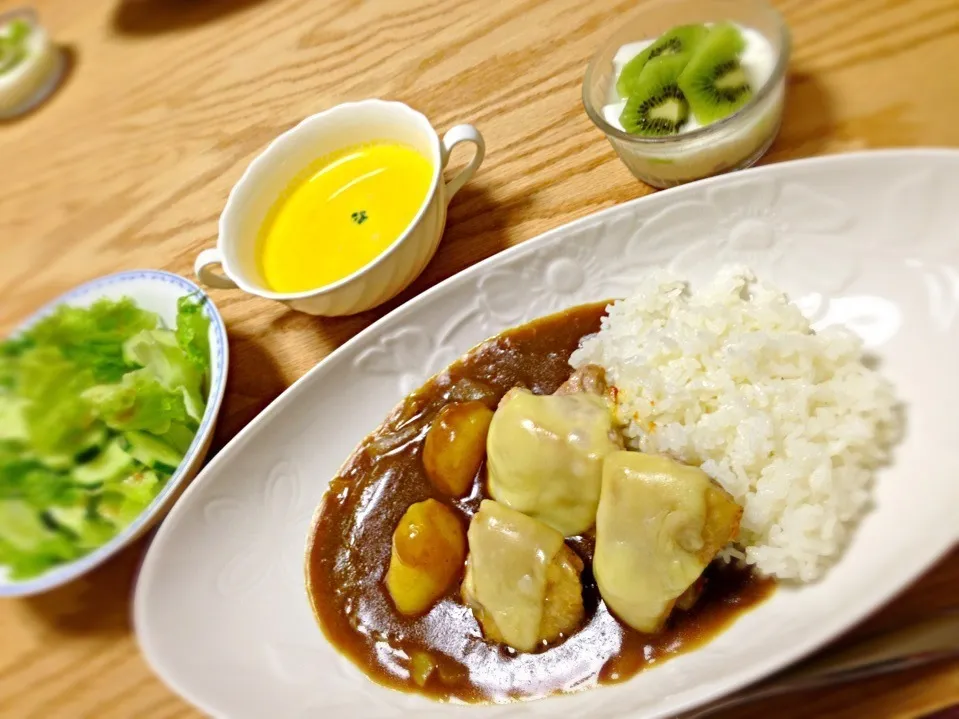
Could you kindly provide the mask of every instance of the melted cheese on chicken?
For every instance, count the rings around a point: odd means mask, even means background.
[[[494,499],[509,507],[546,523],[566,536],[580,534],[593,527],[599,498],[603,458],[621,447],[614,440],[617,436],[608,404],[602,397],[583,393],[564,395],[535,395],[525,389],[517,388],[507,393],[493,417],[487,440],[489,491]]]
[[[485,500],[471,522],[468,533],[469,555],[462,593],[465,602],[472,607],[487,639],[506,644],[518,650],[529,652],[573,630],[581,621],[584,614],[580,576],[584,564],[566,545],[560,533],[545,524],[490,500]]]
[[[686,466],[667,458],[634,452],[616,452],[605,459],[597,518],[596,541],[593,570],[603,600],[618,617],[637,631],[651,633],[661,629],[677,600],[697,579],[716,554],[737,535],[742,510],[723,489],[698,468]]]

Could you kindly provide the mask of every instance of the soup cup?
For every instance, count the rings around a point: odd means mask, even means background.
[[[309,117],[275,139],[250,165],[232,190],[219,220],[218,246],[201,252],[195,262],[195,273],[202,284],[217,289],[239,289],[253,295],[282,302],[293,309],[314,315],[335,316],[354,314],[382,304],[403,290],[420,274],[435,253],[444,231],[449,201],[475,173],[485,156],[485,143],[479,131],[471,125],[456,125],[440,138],[426,117],[402,103],[372,99],[354,103],[345,103]],[[412,222],[401,235],[372,261],[339,281],[302,292],[284,293],[272,291],[264,280],[258,261],[260,231],[271,209],[308,164],[342,148],[372,142],[395,142],[414,148],[430,161],[433,171],[430,188]],[[444,182],[443,173],[455,145],[467,142],[475,145],[475,152],[469,163],[452,179]]]

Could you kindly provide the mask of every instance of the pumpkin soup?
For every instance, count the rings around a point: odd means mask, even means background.
[[[273,291],[287,293],[316,289],[343,279],[371,262],[397,240],[413,221],[428,195],[433,177],[433,167],[429,160],[411,147],[393,143],[372,143],[343,149],[312,164],[290,186],[272,208],[261,230],[259,241],[260,270],[267,286]]]

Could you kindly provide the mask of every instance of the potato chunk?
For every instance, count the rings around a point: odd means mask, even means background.
[[[480,401],[449,403],[441,409],[427,433],[423,453],[423,463],[428,478],[439,491],[452,497],[462,497],[469,494],[475,477],[486,455],[486,443],[493,411]]]
[[[413,616],[425,613],[437,602],[460,575],[466,555],[466,535],[463,525],[453,510],[432,498],[410,506],[399,522],[393,534],[391,561],[386,577],[387,589],[398,611],[405,615]]]

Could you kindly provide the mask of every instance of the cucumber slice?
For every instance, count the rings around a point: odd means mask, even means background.
[[[133,459],[130,454],[124,451],[118,442],[114,441],[109,444],[92,460],[75,468],[72,477],[77,484],[87,486],[101,484],[130,473],[133,468]]]
[[[72,507],[53,507],[46,511],[50,518],[57,526],[65,529],[74,536],[76,545],[84,549],[96,549],[114,537],[118,529],[108,521],[90,513],[85,504]]]
[[[83,462],[80,457],[84,455],[95,456],[96,453],[106,447],[109,437],[109,433],[106,427],[99,423],[90,428],[90,429],[83,438],[78,441],[78,445],[77,462]]]
[[[149,468],[170,473],[175,471],[183,459],[183,454],[172,447],[161,439],[147,433],[138,431],[130,431],[123,434],[129,445],[128,453],[134,458]]]
[[[0,500],[0,538],[19,550],[26,552],[32,551],[42,544],[51,534],[50,529],[44,524],[36,510],[24,501],[16,499]]]

